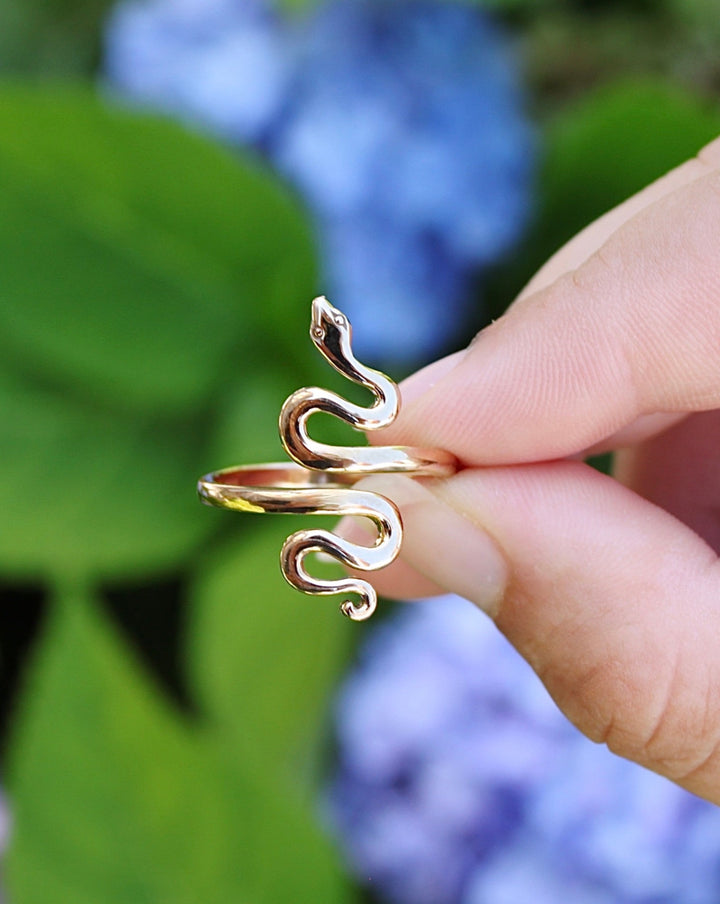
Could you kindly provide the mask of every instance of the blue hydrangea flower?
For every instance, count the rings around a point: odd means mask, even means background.
[[[533,144],[531,130],[523,114],[515,61],[505,39],[476,5],[436,0],[335,0],[295,22],[281,21],[264,0],[123,0],[109,20],[106,44],[106,81],[126,95],[176,113],[236,143],[254,145],[300,190],[315,217],[324,268],[324,290],[355,322],[359,354],[374,360],[416,363],[446,348],[462,324],[473,293],[471,277],[510,247],[522,230],[528,210]]]
[[[469,290],[467,273],[448,252],[429,236],[409,230],[401,230],[387,220],[367,216],[340,218],[324,226],[325,271],[330,295],[351,318],[353,326],[353,347],[360,359],[390,366],[399,360],[413,360],[419,349],[430,350],[450,345],[463,318]]]
[[[434,236],[459,261],[486,262],[495,258],[515,238],[526,213],[529,168],[532,145],[530,131],[522,112],[516,67],[506,43],[487,17],[471,5],[429,0],[340,0],[320,9],[301,34],[294,81],[274,153],[280,166],[293,177],[320,215],[331,219],[372,215],[402,227]]]
[[[286,92],[289,73],[289,55],[285,37],[273,12],[263,0],[128,0],[115,6],[107,22],[104,62],[105,75],[110,87],[128,97],[175,114],[232,142],[243,143],[261,143],[267,130],[277,117]]]
[[[374,633],[362,651],[359,664],[342,689],[337,706],[338,769],[329,792],[329,814],[354,872],[396,904],[556,904],[561,899],[584,904],[710,904],[720,899],[720,811],[660,777],[616,757],[583,737],[563,718],[530,668],[476,609],[458,598],[445,597],[406,608]]]
[[[425,0],[341,0],[324,7],[308,22],[299,42],[298,59],[287,109],[274,137],[273,154],[278,167],[298,185],[316,213],[327,262],[328,291],[362,328],[357,330],[359,353],[411,361],[443,348],[452,338],[469,300],[469,274],[497,258],[518,236],[527,215],[532,149],[531,131],[523,114],[515,64],[506,44],[487,16],[471,5]]]

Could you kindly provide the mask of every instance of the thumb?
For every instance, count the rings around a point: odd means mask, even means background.
[[[720,660],[718,656],[720,583],[716,555],[698,536],[669,514],[582,463],[564,461],[506,468],[468,469],[448,479],[424,484],[390,474],[370,478],[362,484],[388,496],[399,504],[405,525],[402,559],[433,582],[472,600],[494,617],[497,624],[538,673],[565,714],[590,738],[720,804]],[[381,594],[404,595],[403,574],[390,566],[373,580]]]

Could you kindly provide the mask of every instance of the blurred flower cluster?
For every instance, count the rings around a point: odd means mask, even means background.
[[[375,632],[362,651],[359,665],[343,686],[337,709],[339,763],[329,795],[330,815],[354,872],[396,904],[555,904],[562,899],[584,904],[712,904],[720,894],[720,810],[659,777],[615,756],[588,741],[563,718],[533,672],[486,619],[470,604],[456,597],[445,597],[406,608]]]
[[[524,114],[515,61],[504,37],[477,6],[443,0],[335,0],[298,21],[286,21],[262,0],[127,0],[116,8],[106,31],[106,78],[111,88],[133,99],[169,110],[231,142],[252,145],[299,189],[314,216],[324,270],[323,290],[353,319],[358,354],[413,365],[445,349],[457,334],[471,298],[476,274],[506,251],[519,236],[527,218],[534,143]]]

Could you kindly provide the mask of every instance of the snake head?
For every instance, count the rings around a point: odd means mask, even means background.
[[[310,335],[313,342],[322,354],[332,362],[346,362],[350,350],[351,326],[346,316],[338,309],[328,302],[324,296],[317,296],[312,303],[312,314],[310,330]]]

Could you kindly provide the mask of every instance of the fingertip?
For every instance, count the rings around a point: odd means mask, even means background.
[[[467,352],[463,349],[429,364],[403,381],[400,388],[401,393],[402,405],[407,407],[430,390],[458,365]]]

